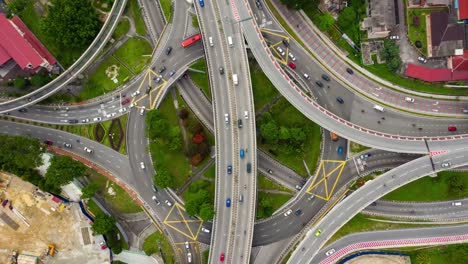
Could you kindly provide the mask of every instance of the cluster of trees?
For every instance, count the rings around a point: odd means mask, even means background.
[[[307,134],[309,134],[311,129],[309,126],[295,126],[291,127],[281,126],[277,124],[270,113],[265,113],[262,118],[260,124],[260,139],[262,144],[268,144],[270,149],[274,150],[280,148],[287,153],[299,152],[303,152],[304,144],[307,139]]]
[[[366,13],[367,3],[366,5],[366,0],[348,0],[348,6],[343,9],[340,13],[338,17],[338,25],[343,32],[345,32],[358,46],[360,43],[360,22]]]
[[[40,188],[47,191],[55,193],[60,193],[60,187],[69,183],[75,178],[83,176],[87,168],[80,162],[75,160],[70,157],[66,156],[54,156],[50,161],[50,165],[46,173],[43,181],[39,185]]]
[[[464,197],[465,191],[464,181],[461,175],[450,175],[448,179],[449,191],[451,193],[453,193],[459,196],[460,197]]]
[[[8,86],[13,86],[20,89],[23,89],[31,85],[36,87],[40,87],[46,84],[52,80],[52,77],[48,75],[39,73],[32,76],[31,79],[27,79],[23,77],[19,77],[12,81],[8,82]]]
[[[106,236],[107,241],[107,245],[111,248],[113,253],[116,254],[120,253],[122,250],[122,244],[118,237],[118,230],[115,224],[116,223],[115,219],[111,216],[109,216],[102,212],[96,213],[95,219],[91,227],[94,234],[98,234]]]
[[[399,53],[399,47],[395,42],[385,38],[384,43],[384,47],[381,53],[382,58],[386,61],[387,66],[389,70],[393,72],[397,72],[400,68],[402,64],[402,62]]]
[[[213,198],[207,190],[210,188],[210,182],[202,180],[196,181],[192,183],[188,189],[186,194],[184,196],[186,201],[185,206],[187,213],[192,216],[197,215],[205,221],[213,219],[215,213],[213,204],[214,204]]]
[[[258,200],[256,217],[258,218],[256,219],[261,219],[269,217],[273,214],[273,200],[271,196],[265,195],[259,195]]]

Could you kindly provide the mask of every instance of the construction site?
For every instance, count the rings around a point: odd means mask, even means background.
[[[77,205],[68,203],[53,195],[40,191],[37,187],[14,176],[0,172],[0,263],[16,263],[20,264],[41,263],[105,263],[107,255],[95,250],[93,246],[94,242],[87,220],[81,216]]]

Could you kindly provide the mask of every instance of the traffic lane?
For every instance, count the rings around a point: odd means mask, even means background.
[[[460,206],[453,205],[454,201],[449,201],[441,203],[425,204],[427,203],[383,203],[380,201],[376,201],[366,208],[363,212],[367,214],[371,214],[386,215],[394,217],[399,217],[419,219],[441,219],[466,218],[468,215],[468,207],[463,207],[463,201]]]

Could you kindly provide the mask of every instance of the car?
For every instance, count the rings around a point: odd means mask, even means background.
[[[159,70],[158,71],[160,74],[164,72],[166,69],[166,67],[165,66],[161,66]]]
[[[183,244],[185,244],[185,248],[188,249],[190,248],[189,242],[187,241]]]
[[[199,0],[200,7],[204,7],[204,0]]]
[[[241,148],[240,151],[240,158],[244,158],[245,154],[244,149]]]
[[[305,79],[310,80],[310,76],[306,73],[303,74],[303,75]]]
[[[165,200],[165,204],[170,207],[172,206],[172,204],[169,200]]]
[[[340,155],[343,153],[343,147],[341,146],[340,145],[337,149],[337,154]]]
[[[152,187],[153,192],[157,193],[158,191],[157,187],[153,184]]]
[[[292,210],[291,209],[287,210],[284,214],[284,216],[289,216],[292,212]]]
[[[326,81],[330,81],[330,77],[328,75],[324,74],[322,74],[322,79]]]
[[[130,97],[134,97],[140,94],[140,91],[138,90],[136,91],[130,95],[132,96]]]
[[[155,77],[155,81],[156,83],[160,83],[162,79],[161,77],[157,77],[156,79]]]
[[[228,174],[232,174],[232,165],[228,165],[227,168],[227,172]]]
[[[452,202],[451,205],[454,206],[462,206],[462,202]]]
[[[251,166],[252,168],[251,163],[247,163],[246,168],[247,173],[251,173]]]
[[[250,118],[249,117],[248,111],[244,111],[244,118],[246,119]]]
[[[190,252],[188,253],[187,254],[187,259],[188,263],[191,263],[192,261],[192,256]]]
[[[63,143],[63,146],[66,148],[72,148],[72,145],[69,143]]]
[[[90,154],[93,153],[93,150],[87,147],[84,147],[84,151]]]
[[[141,116],[144,115],[145,110],[145,106],[143,106],[142,108],[141,106],[139,113]]]
[[[302,186],[298,185],[297,185],[294,187],[298,190],[301,190],[302,188]]]
[[[128,107],[132,108],[137,106],[138,104],[136,102],[129,105],[131,106]]]
[[[278,52],[279,52],[282,57],[283,55],[284,57],[285,53],[282,48],[278,46],[277,48],[276,48]]]
[[[283,39],[282,42],[286,47],[289,47],[289,43],[287,39]]]
[[[344,101],[341,97],[337,97],[336,100],[338,103],[343,104],[344,102]]]
[[[145,93],[148,94],[149,94],[152,88],[151,86],[148,86],[146,89]]]
[[[310,201],[315,198],[315,195],[312,195],[308,197],[307,200]]]
[[[238,119],[238,128],[242,128],[243,127],[242,120],[243,119]]]
[[[130,102],[130,98],[126,98],[120,102],[122,103],[120,104],[124,105]]]
[[[330,249],[330,250],[326,252],[326,256],[329,256],[333,254],[334,252],[335,254],[335,249]]]
[[[389,37],[391,38],[389,39],[394,40],[398,40],[399,38],[399,36],[395,35]]]
[[[221,253],[220,256],[220,261],[223,262],[224,262],[225,258],[225,254],[223,253]]]
[[[226,200],[226,207],[228,207],[228,209],[231,205],[231,200],[232,199],[228,198]]]
[[[289,52],[288,54],[289,58],[293,61],[296,61],[296,57],[292,54],[294,53]]]
[[[75,119],[68,120],[68,123],[73,124],[75,124],[79,122],[80,121],[76,119]]]
[[[83,118],[82,123],[87,123],[91,120],[89,119],[84,119]]]
[[[44,143],[45,144],[50,146],[53,145],[53,141],[49,140],[45,140]]]
[[[115,113],[110,113],[106,115],[106,118],[111,118],[115,116],[117,114]]]
[[[352,69],[350,68],[346,68],[346,72],[352,75],[354,73]]]
[[[322,82],[318,80],[314,83],[316,83],[316,85],[320,86],[318,87],[323,87],[324,86]]]
[[[166,55],[170,55],[171,51],[172,51],[172,47],[170,45],[166,50]]]
[[[189,77],[186,73],[184,75],[183,73],[183,78],[186,79],[190,78]]]
[[[202,226],[201,231],[206,233],[210,233],[210,230],[203,227]]]
[[[262,10],[262,6],[260,1],[258,0],[256,0],[255,3],[258,9],[261,10]]]
[[[160,201],[158,200],[156,196],[152,196],[152,200],[155,201],[156,204],[159,205],[160,205]]]
[[[96,121],[100,121],[103,119],[100,117],[97,117],[93,118],[93,121],[98,122]]]
[[[229,116],[226,112],[224,116],[225,118],[225,123],[228,124],[229,124]]]
[[[170,72],[169,75],[172,76],[177,72],[174,70]]]
[[[414,103],[415,99],[411,97],[405,97],[405,101],[410,103]]]
[[[224,68],[223,67],[219,67],[219,72],[222,76],[224,73]]]
[[[369,157],[373,155],[370,153],[364,153],[366,154],[362,154],[358,157],[360,157],[360,159],[364,159]]]
[[[422,63],[427,63],[427,59],[423,57],[419,56],[418,58],[418,62],[419,61]]]
[[[298,216],[302,215],[302,210],[299,209],[295,211],[295,215]]]
[[[144,170],[145,169],[145,165],[144,162],[140,162],[140,168]]]
[[[270,169],[269,169],[266,171],[270,174],[272,174],[274,172]]]
[[[19,112],[24,113],[29,111],[25,108],[22,108],[18,110]]]
[[[457,130],[456,126],[449,126],[448,129],[448,131],[452,131],[452,132]]]
[[[322,231],[321,229],[317,229],[315,233],[316,238],[317,237],[320,236],[320,235]]]
[[[449,162],[445,162],[441,164],[442,169],[443,168],[447,168],[451,166],[451,163]]]
[[[99,244],[101,248],[101,250],[106,250],[107,249],[107,245],[106,245],[105,241],[100,241]]]
[[[128,111],[127,110],[127,108],[123,107],[119,109],[118,112],[121,113]]]
[[[291,63],[290,61],[288,65],[293,69],[296,69],[296,67],[295,63],[291,61]]]

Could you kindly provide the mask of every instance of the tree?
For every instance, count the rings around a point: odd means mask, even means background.
[[[291,135],[290,141],[291,145],[293,145],[297,147],[302,147],[305,142],[307,138],[307,136],[302,128],[291,128],[290,131],[290,137]]]
[[[459,193],[463,191],[465,187],[464,186],[462,178],[457,175],[451,175],[448,180],[449,186],[450,191],[452,192]]]
[[[341,12],[338,17],[338,24],[340,28],[344,29],[348,29],[352,28],[355,24],[357,20],[357,15],[355,9],[352,7],[345,7]]]
[[[67,156],[55,156],[51,159],[51,163],[45,175],[44,189],[48,191],[55,192],[59,192],[61,186],[70,183],[74,178],[82,176],[85,172],[86,168],[83,164]]]
[[[265,140],[269,142],[269,143],[276,144],[278,140],[278,127],[274,121],[271,121],[267,123],[262,125],[261,124],[260,130],[261,136],[266,139]]]
[[[182,140],[180,128],[177,126],[175,126],[171,128],[169,136],[169,149],[172,150],[178,150],[181,148],[182,144]]]
[[[48,9],[48,15],[43,20],[41,26],[42,31],[49,37],[51,41],[55,42],[58,46],[75,49],[83,49],[87,47],[95,37],[101,26],[98,15],[89,0],[83,0],[79,1],[75,0],[51,0]]]
[[[387,66],[389,70],[395,72],[399,70],[401,66],[402,62],[400,57],[399,54],[399,46],[392,41],[391,41],[387,39],[385,40],[384,41],[384,47],[381,52],[381,55],[383,59],[387,62]]]
[[[283,127],[280,127],[279,132],[279,139],[281,140],[285,140],[283,141],[289,140],[291,135],[290,134],[289,128],[281,126]]]
[[[51,78],[47,75],[43,74],[34,74],[36,75],[32,76],[31,81],[30,81],[33,86],[40,87],[46,84],[50,81]]]
[[[27,85],[27,81],[26,79],[22,77],[19,77],[15,79],[13,84],[14,86],[15,87],[21,89],[25,88]]]
[[[97,183],[93,182],[89,183],[89,184],[82,188],[82,198],[84,199],[88,198],[92,198],[96,192],[100,189],[100,187]]]
[[[189,112],[186,108],[182,108],[179,112],[178,115],[180,119],[187,119],[189,116]]]
[[[11,0],[6,6],[10,14],[18,14],[20,13],[26,8],[32,4],[32,0]]]
[[[208,221],[213,219],[215,214],[215,213],[214,209],[213,204],[205,203],[201,206],[199,213],[200,219],[201,217],[204,221]]]
[[[199,134],[195,134],[192,138],[192,142],[196,144],[200,144],[204,142],[206,138],[205,137],[203,133],[197,133]]]
[[[327,31],[331,29],[335,23],[335,19],[333,17],[330,13],[324,13],[320,15],[317,20],[318,20],[317,27],[322,31]]]
[[[174,177],[171,174],[166,168],[161,166],[156,173],[154,177],[154,181],[156,185],[162,188],[174,187],[175,185]]]
[[[293,9],[299,10],[305,8],[316,8],[318,4],[319,0],[281,0],[280,2],[290,8],[295,8]]]
[[[191,157],[191,165],[196,166],[198,166],[203,160],[203,158],[201,154],[199,153],[196,154]]]
[[[37,139],[33,139],[28,137],[18,136],[14,136],[2,135],[0,138],[0,168],[6,170],[17,168],[22,170],[33,169],[42,165],[43,162],[41,157],[45,150],[42,148],[41,144]]]
[[[101,212],[100,212],[96,214],[94,221],[91,228],[92,228],[93,234],[107,234],[112,232],[115,231],[116,226],[115,225],[115,219],[112,217],[105,214]]]

